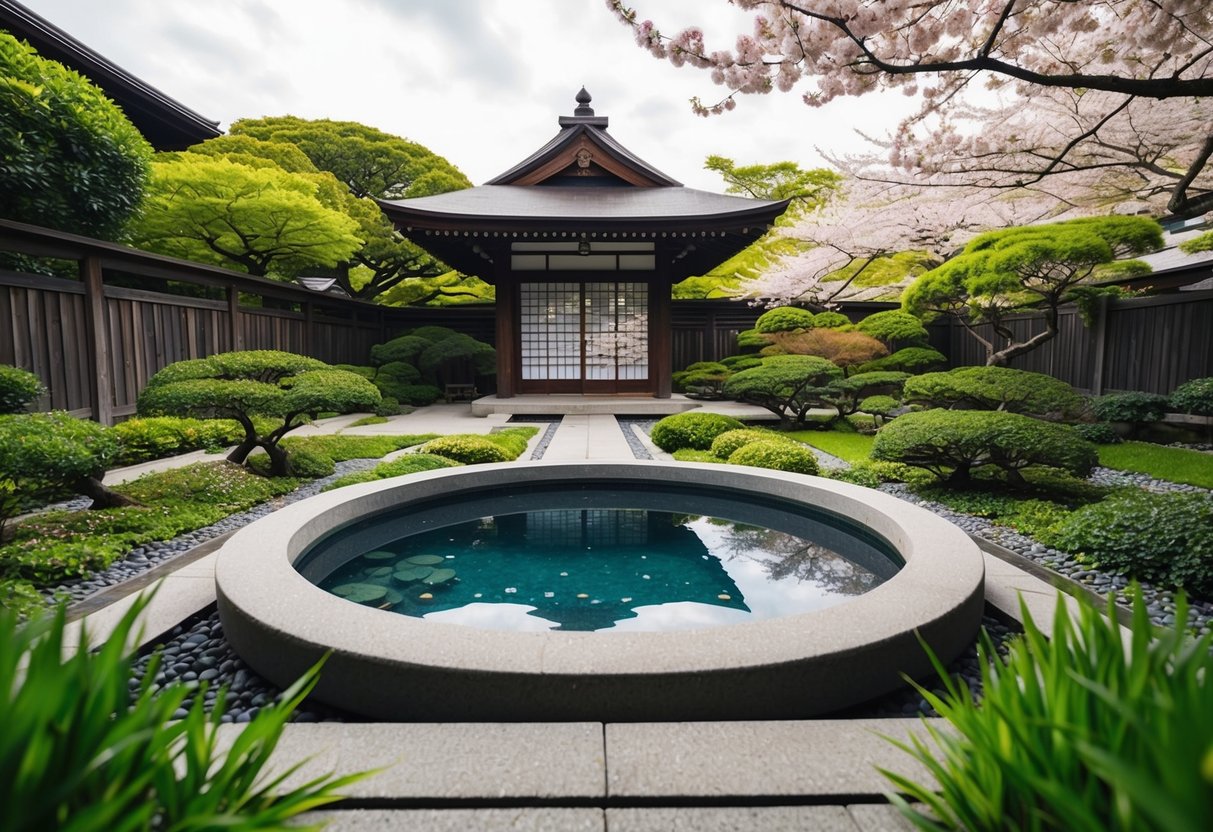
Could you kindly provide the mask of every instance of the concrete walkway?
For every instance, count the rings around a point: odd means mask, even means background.
[[[278,768],[305,762],[296,779],[330,771],[346,773],[379,767],[384,771],[345,790],[351,800],[308,819],[330,819],[335,832],[386,832],[390,830],[631,830],[838,830],[875,832],[912,829],[885,801],[886,782],[875,772],[878,765],[924,779],[926,773],[879,735],[903,738],[922,728],[919,720],[823,720],[705,723],[325,724],[288,726],[273,762]],[[214,603],[214,564],[221,539],[160,568],[159,591],[142,618],[148,641]],[[351,415],[321,421],[296,433],[397,434],[488,432],[505,424],[505,414],[475,417],[467,403],[426,407],[383,424],[351,428]],[[633,459],[633,455],[614,416],[593,414],[565,416],[543,458],[548,459]],[[1019,616],[1018,596],[1026,597],[1038,622],[1049,623],[1059,594],[1044,582],[987,553],[987,602],[1012,617]],[[135,596],[114,592],[113,602],[73,624],[74,642],[85,625],[91,642],[104,638]],[[111,473],[106,482],[118,482],[148,471],[194,461],[194,454]],[[223,725],[223,741],[230,742],[240,728]],[[666,456],[649,445],[656,459]]]

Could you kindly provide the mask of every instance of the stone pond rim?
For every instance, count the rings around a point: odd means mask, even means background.
[[[341,488],[292,504],[242,529],[223,545],[216,569],[218,607],[224,630],[237,653],[259,673],[283,688],[330,652],[313,696],[328,705],[381,721],[661,721],[806,718],[849,707],[903,686],[902,674],[925,676],[931,667],[916,634],[921,634],[945,664],[974,641],[984,606],[984,567],[980,551],[962,530],[929,512],[878,491],[822,478],[738,466],[638,461],[634,462],[508,463],[442,470]],[[618,486],[635,483],[759,493],[847,517],[887,541],[907,562],[896,576],[864,595],[825,610],[704,630],[620,633],[490,631],[417,619],[358,605],[329,594],[302,577],[292,565],[318,538],[361,519],[414,503],[508,486],[518,488],[563,481]]]

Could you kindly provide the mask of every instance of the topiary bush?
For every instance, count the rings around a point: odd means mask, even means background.
[[[887,310],[872,314],[856,324],[856,329],[881,341],[890,347],[896,344],[907,346],[924,346],[928,338],[928,332],[920,320],[915,316],[901,310]]]
[[[1045,542],[1066,551],[1086,556],[1100,568],[1170,587],[1181,587],[1205,597],[1213,597],[1213,500],[1204,494],[1190,493],[1156,494],[1137,489],[1127,489],[1071,513]]]
[[[400,401],[414,407],[428,406],[444,396],[442,390],[433,385],[425,384],[413,384],[402,386],[396,389]]]
[[[832,311],[824,311],[813,315],[813,326],[817,328],[827,328],[834,329],[851,326],[851,320],[844,314]]]
[[[779,441],[796,442],[796,440],[770,430],[751,428],[741,428],[743,429],[730,430],[718,435],[713,441],[710,447],[710,453],[722,460],[727,460],[737,450],[747,444],[757,441]]]
[[[657,422],[651,430],[650,438],[660,449],[668,453],[687,448],[699,450],[708,450],[717,436],[727,431],[745,427],[739,420],[719,414],[692,411],[665,417]]]
[[[254,448],[261,448],[269,455],[270,471],[275,477],[287,474],[287,456],[279,445],[282,438],[319,412],[342,412],[371,411],[381,400],[381,394],[371,382],[354,373],[335,369],[320,361],[284,352],[264,350],[226,353],[172,364],[155,373],[137,399],[140,416],[185,415],[203,418],[225,417],[239,421],[246,433],[227,459],[240,465]],[[253,418],[259,416],[280,419],[271,430],[261,429]]]
[[[1213,376],[1189,381],[1181,385],[1173,391],[1169,399],[1170,407],[1177,411],[1190,414],[1213,416]]]
[[[754,331],[763,335],[778,332],[786,332],[811,329],[815,326],[815,314],[805,309],[789,306],[785,306],[771,309],[761,315],[756,321]]]
[[[6,365],[0,365],[0,414],[10,414],[24,412],[32,402],[47,391],[37,376],[23,369]]]
[[[729,464],[766,468],[797,473],[814,475],[818,473],[819,468],[816,457],[808,447],[802,444],[785,440],[773,440],[766,439],[745,444],[728,457]]]
[[[113,462],[119,465],[130,465],[198,450],[216,450],[237,443],[244,435],[244,430],[238,422],[228,419],[199,419],[166,416],[130,419],[113,427],[113,432],[119,444],[119,451]]]
[[[421,353],[417,360],[417,365],[423,376],[430,380],[436,379],[443,364],[454,361],[467,360],[478,375],[495,373],[496,363],[496,351],[492,346],[466,335],[456,333],[435,341]]]
[[[947,365],[947,359],[943,354],[929,347],[906,347],[884,357],[873,360],[861,365],[857,368],[857,372],[888,371],[899,371],[914,374],[927,372]]]
[[[688,366],[685,370],[674,373],[672,377],[673,383],[677,389],[685,393],[691,398],[710,400],[724,399],[723,384],[734,372],[721,362],[697,362]]]
[[[0,415],[0,536],[4,535],[4,522],[15,515],[23,504],[66,489],[91,497],[95,508],[133,505],[131,500],[101,484],[106,469],[118,453],[118,442],[111,430],[95,422],[75,418],[62,410],[47,413]]]
[[[795,355],[791,356],[772,356],[764,359],[761,366],[741,371],[730,377],[724,386],[725,394],[737,400],[759,405],[779,416],[786,425],[803,424],[810,409],[830,405],[826,397],[828,383],[842,376],[842,371],[829,360],[816,356]]]
[[[1085,478],[1097,463],[1096,449],[1068,426],[1045,422],[1018,414],[994,411],[962,411],[930,410],[899,416],[877,433],[871,454],[872,459],[903,463],[928,470],[938,478],[956,484],[969,482],[971,473],[985,465],[1000,469],[1009,484],[1022,487],[1026,484],[1020,470],[1032,465],[1053,466]]]
[[[757,366],[761,366],[762,359],[751,354],[737,355],[731,356],[721,359],[720,363],[730,370],[735,372]]]
[[[372,346],[370,352],[372,364],[377,367],[399,362],[411,365],[415,365],[417,357],[432,344],[431,340],[413,335],[403,335],[382,344]]]
[[[825,398],[830,404],[838,409],[840,415],[848,415],[860,409],[860,402],[867,397],[883,394],[900,396],[903,386],[910,377],[907,373],[881,371],[854,374],[845,378],[834,379],[828,383]]]
[[[740,331],[737,336],[738,349],[758,350],[769,344],[769,339],[756,329]]]
[[[374,415],[380,417],[387,417],[399,415],[401,410],[400,402],[395,398],[391,396],[383,396],[381,400],[374,410]]]
[[[892,417],[902,406],[901,402],[891,396],[883,395],[867,396],[857,407],[860,412],[870,414],[877,418],[877,421],[882,422]]]
[[[1067,383],[1043,374],[996,366],[958,368],[947,372],[927,373],[907,380],[903,389],[903,398],[908,403],[924,404],[934,407],[998,410],[1042,416],[1061,416],[1075,414],[1081,410],[1084,401]]]
[[[510,454],[499,445],[482,436],[469,434],[460,434],[441,437],[426,443],[419,448],[419,453],[436,455],[468,465],[505,462],[512,460]]]
[[[1109,422],[1096,422],[1094,423],[1078,423],[1073,425],[1074,430],[1087,441],[1097,444],[1114,444],[1119,443],[1123,440]]]
[[[1138,424],[1161,421],[1170,403],[1168,397],[1157,394],[1138,392],[1126,392],[1097,397],[1090,401],[1091,411],[1099,420],[1109,422],[1125,422]]]

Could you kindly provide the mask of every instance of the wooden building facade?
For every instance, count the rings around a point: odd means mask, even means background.
[[[560,132],[538,151],[483,186],[427,197],[379,203],[403,234],[456,269],[496,284],[497,395],[564,393],[671,396],[671,285],[687,276],[704,274],[760,237],[786,208],[788,203],[721,195],[687,188],[633,154],[607,132],[608,118],[594,115],[589,94],[582,88],[573,117],[559,117]]]

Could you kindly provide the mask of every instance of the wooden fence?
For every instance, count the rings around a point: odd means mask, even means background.
[[[299,287],[0,219],[0,250],[76,262],[80,280],[0,271],[0,362],[33,370],[50,389],[37,406],[65,410],[109,424],[135,413],[136,396],[151,375],[171,362],[237,349],[279,349],[312,356],[331,363],[366,364],[371,346],[424,323],[446,326],[492,344],[496,340],[492,306],[394,309],[318,293]],[[1085,329],[1072,309],[1063,312],[1060,336],[1011,365],[1052,374],[1085,391],[1138,390],[1167,393],[1187,379],[1213,375],[1213,291],[1108,302],[1097,326]],[[672,314],[672,366],[677,369],[697,361],[718,359],[736,352],[737,333],[750,328],[764,309],[729,300],[675,301]],[[985,363],[980,346],[955,322],[932,326],[932,342],[958,365]],[[896,304],[856,302],[840,309],[854,320]],[[1026,315],[1012,322],[1021,337],[1041,328],[1040,318]]]

